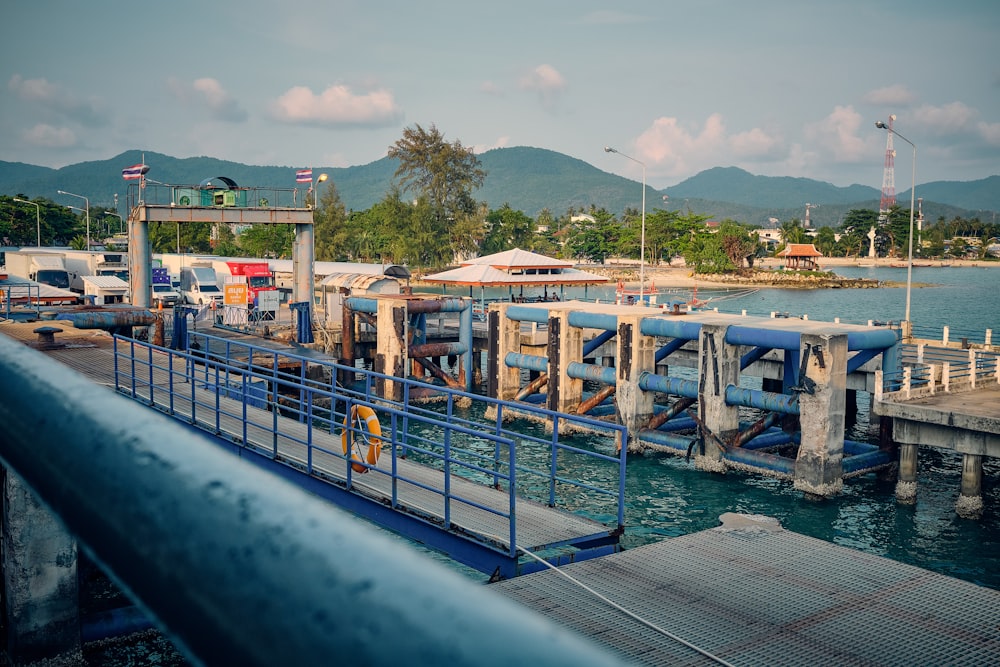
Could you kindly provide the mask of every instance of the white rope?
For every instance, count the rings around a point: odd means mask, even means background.
[[[610,606],[643,625],[691,649],[713,661],[726,667],[734,667],[734,665],[715,655],[668,631],[641,617],[618,604],[581,582],[532,552],[519,545],[515,545],[516,549],[541,563],[579,587],[596,597]]]

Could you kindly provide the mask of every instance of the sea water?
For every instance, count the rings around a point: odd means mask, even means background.
[[[787,480],[734,472],[717,474],[700,471],[683,458],[661,453],[630,457],[627,470],[625,532],[621,543],[627,548],[715,527],[725,511],[775,516],[789,530],[1000,590],[1000,460],[984,459],[983,496],[985,508],[979,519],[961,519],[954,510],[961,483],[961,455],[924,446],[919,451],[918,493],[914,505],[895,501],[895,481],[872,474],[846,480],[841,494],[825,500],[808,499]],[[843,277],[876,279],[892,286],[869,289],[790,289],[764,288],[743,297],[709,303],[721,312],[768,317],[773,313],[822,321],[839,320],[846,323],[898,322],[905,317],[907,269],[839,267],[835,271]],[[964,337],[981,342],[987,329],[994,331],[994,344],[1000,341],[1000,267],[913,267],[910,283],[911,321],[922,331],[950,328],[952,341]],[[585,297],[606,302],[614,299],[614,287],[590,287]],[[849,437],[874,439],[865,413]],[[584,289],[566,290],[565,298],[583,298]],[[487,290],[486,298],[507,296],[495,290]],[[867,413],[867,395],[859,394],[863,412]],[[591,446],[601,450],[604,446],[595,435]],[[712,296],[713,290],[702,289],[698,298]]]

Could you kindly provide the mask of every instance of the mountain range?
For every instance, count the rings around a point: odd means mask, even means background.
[[[837,225],[850,208],[878,209],[880,189],[860,184],[842,187],[807,178],[758,176],[735,167],[716,167],[702,172],[674,186],[660,190],[646,186],[646,212],[656,209],[689,210],[720,220],[728,218],[767,227],[769,220],[804,219],[806,203],[814,205],[809,216],[814,226]],[[473,196],[493,209],[507,204],[535,218],[544,208],[557,217],[570,210],[585,211],[594,206],[616,214],[641,205],[641,185],[635,181],[600,170],[587,162],[549,150],[531,147],[493,149],[477,156],[487,174],[484,185]],[[126,190],[120,171],[125,167],[146,161],[151,179],[177,185],[197,184],[208,178],[224,176],[245,187],[294,187],[294,166],[254,166],[208,157],[177,158],[157,153],[132,150],[106,160],[79,163],[56,169],[22,163],[0,162],[0,193],[63,200],[58,189],[89,197],[91,206],[112,206],[115,194]],[[1000,208],[1000,174],[969,182],[939,181],[917,185],[925,219],[973,217],[992,222]],[[327,173],[348,210],[364,210],[381,200],[390,189],[398,161],[386,157],[365,165],[340,168],[313,167],[314,174]],[[909,207],[909,190],[897,194],[897,201],[904,209]]]

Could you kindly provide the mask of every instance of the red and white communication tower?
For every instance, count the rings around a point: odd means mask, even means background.
[[[887,137],[887,144],[885,157],[881,195],[879,209],[879,222],[882,223],[886,221],[888,212],[896,203],[894,179],[894,165],[895,151],[893,145],[893,123],[896,117],[893,113],[889,117]]]

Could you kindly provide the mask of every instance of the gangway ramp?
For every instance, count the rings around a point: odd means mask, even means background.
[[[586,452],[578,454],[556,436],[534,438],[509,432],[501,414],[495,425],[473,424],[412,405],[387,403],[370,391],[337,393],[332,385],[303,379],[283,365],[276,377],[264,378],[257,371],[296,360],[291,351],[256,348],[250,356],[231,342],[202,340],[201,355],[175,351],[126,338],[84,335],[61,321],[65,331],[57,335],[57,346],[44,352],[94,380],[203,432],[238,455],[388,529],[443,552],[455,560],[499,579],[537,570],[540,564],[521,555],[518,546],[541,552],[550,562],[560,565],[618,551],[624,512],[624,457]],[[377,465],[362,473],[355,471],[342,449],[343,418],[355,405],[375,409],[382,424],[383,453]],[[608,473],[607,488],[597,489],[593,480],[573,482],[564,468],[564,457],[580,455],[602,459]],[[300,401],[292,405],[258,386],[262,384],[297,391]],[[576,513],[580,498],[603,495],[605,499],[587,516]],[[14,326],[3,330],[29,344],[36,336],[30,324],[14,332]],[[525,446],[544,445],[548,438],[552,449],[522,460]],[[214,359],[214,349],[222,344],[243,362]],[[575,491],[570,501],[558,497],[569,486]],[[298,356],[302,371],[314,360]],[[369,390],[376,384],[370,377],[366,385]]]

